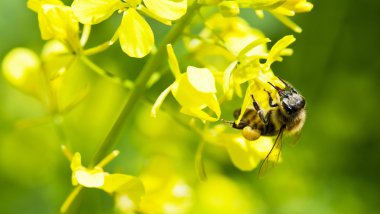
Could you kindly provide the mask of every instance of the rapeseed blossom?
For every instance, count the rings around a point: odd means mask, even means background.
[[[179,67],[178,62],[171,45],[169,44],[167,48],[169,60],[169,65],[176,79],[174,83],[173,83],[160,94],[152,108],[152,115],[156,116],[157,112],[166,96],[171,92],[182,107],[180,112],[207,121],[215,121],[219,119],[221,112],[216,95],[215,79],[210,70],[206,68],[199,68],[188,65],[186,73],[181,73]],[[211,115],[205,111],[206,106],[215,114]]]
[[[233,164],[238,168],[243,171],[249,171],[255,169],[259,165],[260,161],[264,160],[268,153],[271,149],[273,145],[273,141],[272,137],[264,137],[262,136],[258,139],[254,141],[249,141],[244,138],[240,133],[229,133],[225,124],[219,124],[206,131],[202,132],[202,138],[209,143],[223,147],[226,149]],[[269,161],[278,161],[272,159]],[[276,150],[275,152],[280,152]]]
[[[175,0],[127,0],[123,1],[117,0],[74,0],[72,4],[72,8],[80,23],[90,25],[97,24],[107,19],[116,11],[123,14],[122,20],[117,32],[122,50],[131,57],[141,58],[150,53],[154,45],[154,37],[152,29],[146,21],[139,13],[142,13],[165,24],[170,25],[172,21],[177,20],[185,14],[187,9],[187,0],[173,1]]]
[[[69,159],[71,163],[70,167],[72,171],[72,183],[74,186],[78,186],[67,199],[60,209],[62,213],[66,212],[73,199],[82,187],[101,189],[110,194],[115,196],[116,200],[116,203],[122,203],[125,211],[131,212],[138,209],[142,197],[145,191],[142,183],[137,177],[118,173],[112,174],[103,171],[103,167],[107,164],[119,154],[119,151],[115,150],[101,161],[95,166],[90,168],[84,167],[81,162],[81,156],[78,152],[72,155],[65,146],[62,146],[64,153]],[[129,200],[128,203],[125,201]]]
[[[75,17],[72,8],[64,5],[61,1],[57,0],[28,0],[28,6],[31,10],[35,11],[38,15],[39,26],[41,34],[42,39],[47,40],[55,39],[62,43],[73,52],[76,53],[80,52],[81,46],[79,36],[79,25],[78,21]]]

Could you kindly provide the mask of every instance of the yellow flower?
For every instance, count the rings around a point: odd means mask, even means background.
[[[268,8],[264,8],[252,7],[256,9],[257,9],[257,13],[262,19],[263,15],[261,9],[263,9],[267,10],[286,26],[290,28],[294,31],[298,33],[302,33],[302,28],[300,27],[290,19],[287,17],[292,16],[293,16],[297,13],[302,13],[309,12],[313,9],[313,4],[312,4],[306,0],[283,0],[278,2],[283,2],[275,7]]]
[[[107,19],[117,10],[122,11],[123,17],[118,30],[121,48],[127,54],[132,57],[141,58],[150,53],[154,45],[154,37],[152,29],[142,16],[138,13],[141,12],[167,25],[171,25],[171,21],[177,20],[185,14],[187,9],[187,0],[127,0],[123,1],[117,0],[74,0],[72,7],[75,14],[81,23],[93,25],[101,22]]]
[[[61,146],[66,156],[71,160],[72,180],[72,184],[75,186],[91,188],[96,188],[101,189],[110,194],[115,195],[116,203],[123,207],[125,212],[131,212],[138,209],[142,196],[145,191],[142,182],[136,177],[123,174],[111,174],[104,172],[103,167],[107,164],[119,154],[119,151],[115,150],[101,161],[93,168],[86,168],[81,163],[81,157],[80,153],[76,153],[72,156],[65,146]],[[78,192],[76,188],[68,198],[61,208],[61,211],[65,211],[68,207]]]
[[[152,108],[151,114],[155,117],[157,111],[170,91],[182,107],[181,112],[188,115],[196,117],[203,120],[211,121],[215,121],[219,119],[221,112],[216,95],[215,79],[210,70],[206,68],[199,68],[188,66],[186,73],[180,73],[180,72],[177,60],[171,45],[169,44],[167,47],[170,67],[176,78],[175,82],[172,84],[160,94]],[[204,110],[207,106],[209,110],[214,112],[215,116],[212,116]]]
[[[88,169],[82,166],[81,161],[81,157],[80,153],[75,153],[71,161],[72,179],[72,184],[75,186],[79,184],[85,187],[92,188],[99,188],[103,186],[104,184],[104,178],[106,173],[104,173],[103,169],[100,167],[95,167],[92,169]]]
[[[213,70],[219,71],[224,70],[227,65],[234,61],[237,55],[250,43],[260,38],[265,38],[264,34],[257,29],[253,28],[243,19],[239,17],[224,17],[220,14],[215,14],[206,21],[205,27],[200,34],[200,38],[196,38],[189,40],[185,40],[186,47],[189,51],[194,52],[194,56],[197,61],[203,65]],[[266,45],[259,45],[245,53],[249,56],[254,55],[261,55],[266,53]]]
[[[228,133],[226,125],[221,124],[215,126],[212,128],[203,132],[203,139],[210,143],[220,146],[225,147],[229,155],[232,162],[235,166],[241,170],[245,171],[249,171],[255,169],[262,160],[264,160],[267,155],[271,149],[273,145],[273,137],[266,137],[262,136],[258,139],[254,141],[249,141],[244,138],[240,133]],[[276,161],[275,159],[270,161]],[[274,152],[279,152],[277,151],[271,151]]]
[[[71,50],[74,52],[79,52],[81,48],[79,37],[79,25],[77,20],[73,13],[71,7],[65,6],[62,2],[55,0],[28,0],[28,7],[38,13],[39,28],[41,33],[42,39],[47,40],[54,39],[58,40],[67,46]]]
[[[270,68],[271,64],[276,61],[282,61],[282,56],[292,54],[292,50],[287,48],[289,45],[295,41],[295,38],[291,35],[282,38],[273,46],[269,52],[266,57],[254,56],[256,55],[247,56],[243,53],[247,50],[260,44],[264,44],[270,40],[265,38],[263,39],[258,39],[250,44],[237,56],[237,60],[232,62],[226,69],[224,73],[224,87],[225,93],[232,88],[238,89],[237,92],[239,96],[242,94],[239,94],[240,85],[246,82],[250,82],[246,92],[242,108],[243,114],[245,110],[251,103],[251,94],[255,94],[255,99],[260,100],[258,94],[262,93],[263,97],[267,97],[263,91],[264,88],[269,91],[273,91],[273,88],[268,86],[267,82],[271,82],[274,83],[278,82]],[[263,58],[267,61],[263,64],[259,61]],[[258,87],[257,89],[254,87]],[[240,119],[242,115],[241,113]]]
[[[192,52],[195,59],[202,65],[219,74],[218,83],[222,85],[227,99],[231,99],[234,92],[239,96],[243,96],[239,85],[257,76],[258,70],[260,66],[259,60],[268,57],[266,43],[269,41],[262,32],[252,27],[243,19],[239,17],[224,17],[217,13],[205,22],[205,27],[200,34],[201,39],[197,38],[185,41],[188,49]],[[234,71],[234,75],[230,74]],[[239,68],[237,69],[237,63]]]

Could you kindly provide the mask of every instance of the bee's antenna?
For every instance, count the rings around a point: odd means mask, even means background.
[[[280,95],[281,97],[284,93],[284,90],[280,88],[279,87],[272,84],[273,83],[267,82],[274,88],[275,88]]]
[[[269,84],[279,92],[282,90],[283,89],[281,89],[277,86],[274,85],[270,82],[267,83]]]
[[[286,87],[290,88],[288,89],[294,88],[292,86],[285,81],[279,77],[277,77],[280,81],[284,83]]]

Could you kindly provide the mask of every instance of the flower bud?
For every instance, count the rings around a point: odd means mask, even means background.
[[[40,98],[41,94],[41,90],[43,83],[43,78],[41,70],[41,64],[38,56],[32,51],[28,49],[24,48],[15,48],[8,53],[5,57],[2,63],[2,69],[5,79],[18,89],[26,93]]]

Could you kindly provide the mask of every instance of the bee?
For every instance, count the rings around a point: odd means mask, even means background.
[[[275,100],[272,98],[270,92],[266,91],[269,97],[269,103],[270,109],[266,112],[260,108],[252,93],[251,97],[253,101],[253,106],[247,108],[238,124],[231,122],[233,128],[242,130],[242,136],[250,141],[256,140],[261,136],[277,136],[271,149],[264,160],[261,165],[259,175],[269,160],[276,160],[278,161],[281,150],[283,133],[286,132],[291,135],[300,133],[305,121],[306,115],[305,107],[306,102],[303,96],[293,87],[290,84],[279,78],[284,84],[286,88],[281,88],[269,82],[268,82],[277,92]],[[240,116],[241,109],[234,110],[234,118],[236,119]]]

